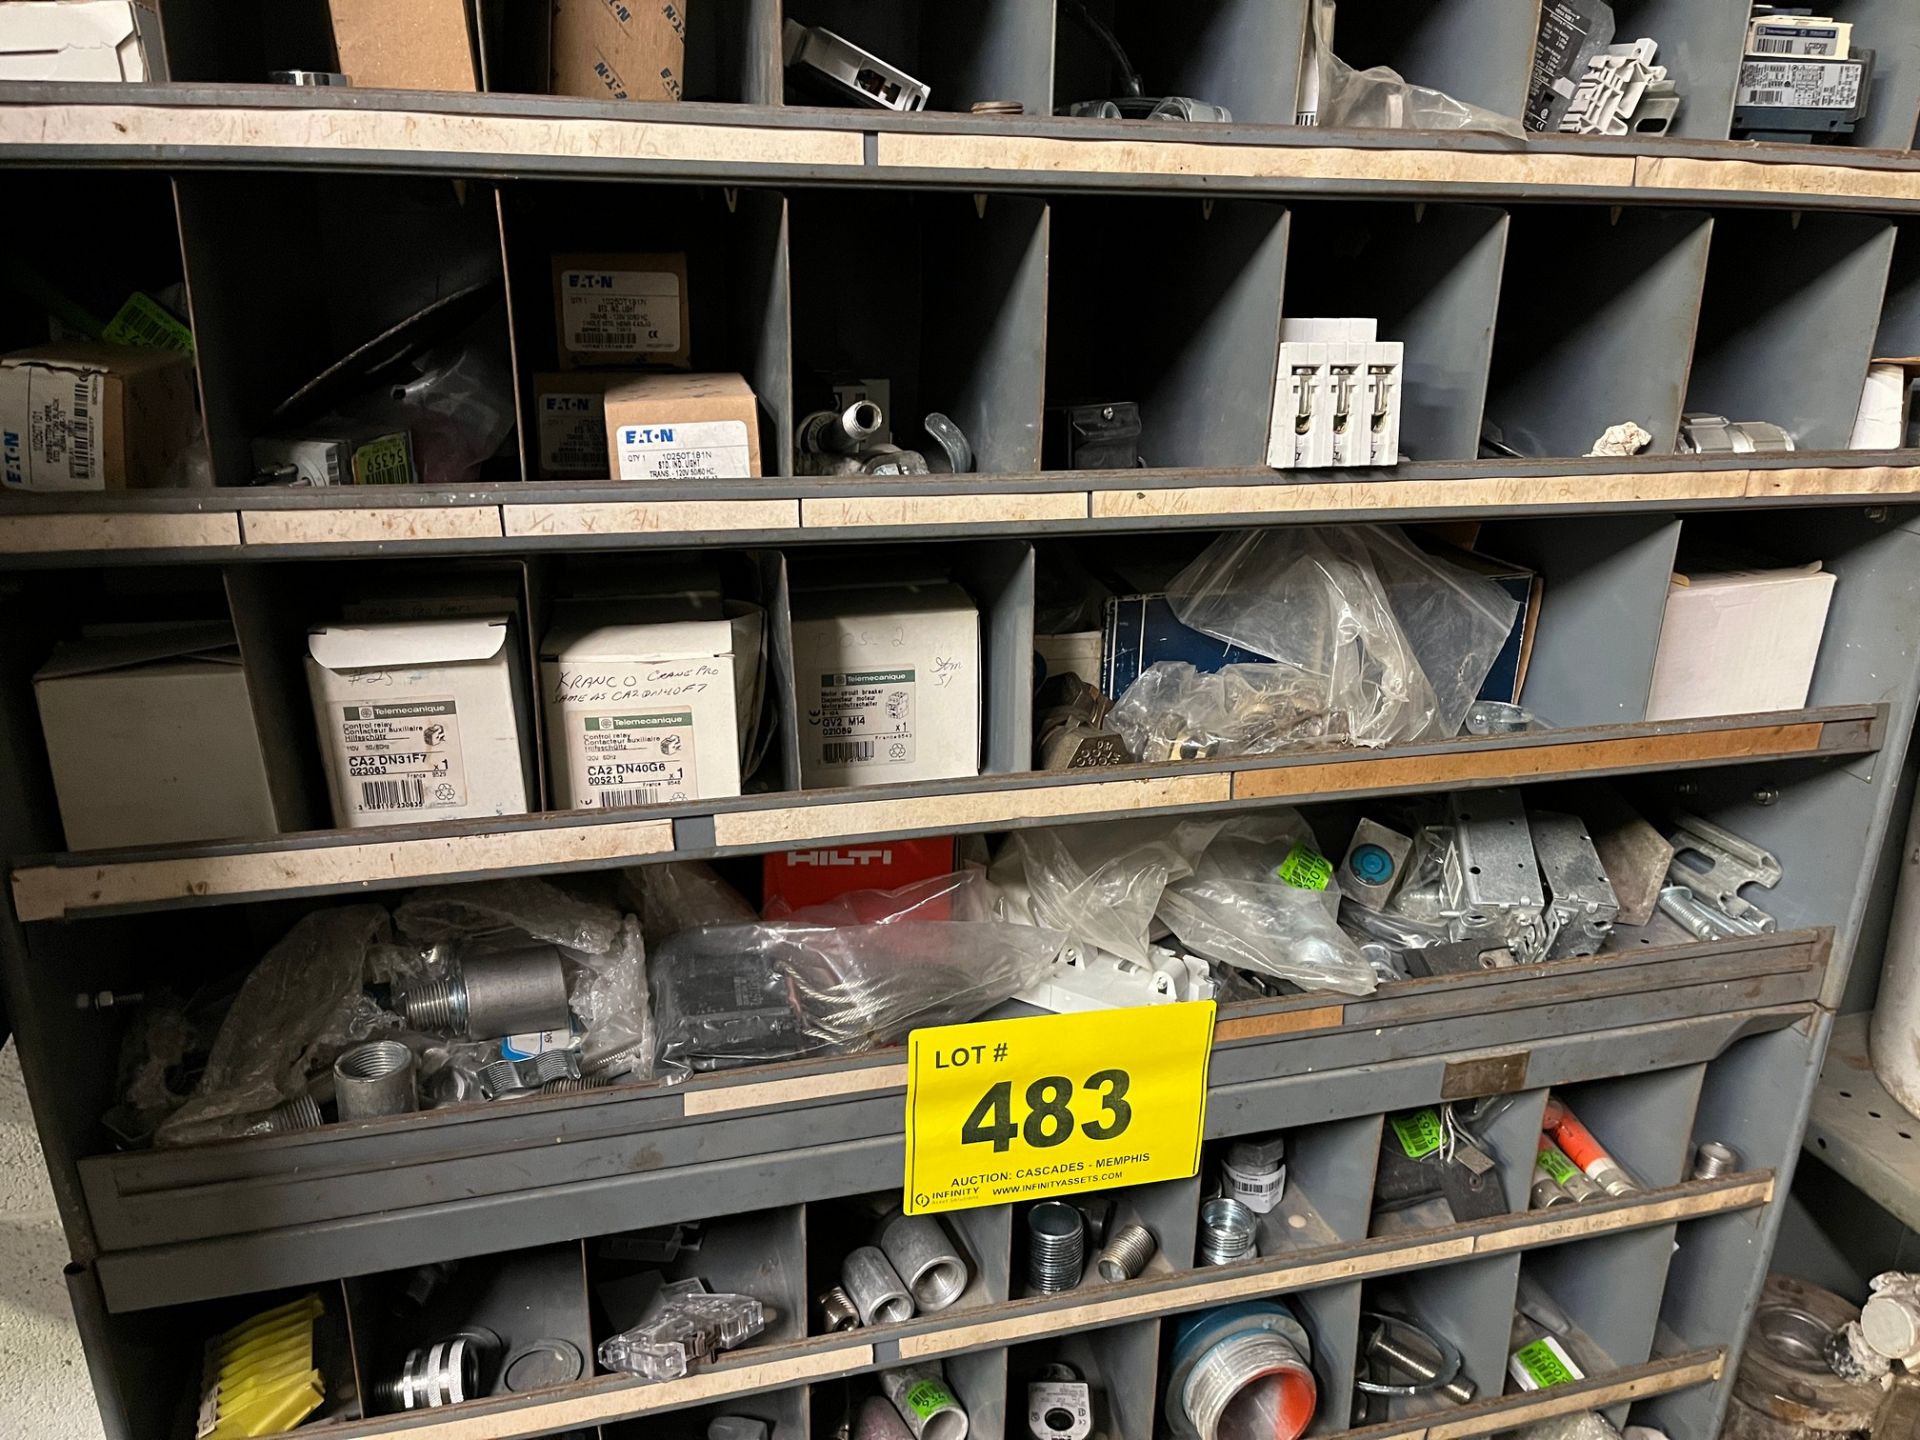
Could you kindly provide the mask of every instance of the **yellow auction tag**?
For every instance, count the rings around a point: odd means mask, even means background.
[[[910,1213],[967,1209],[1068,1192],[1191,1177],[1199,1167],[1215,1006],[1209,1001],[985,1022],[915,1030],[909,1037],[904,1208]]]

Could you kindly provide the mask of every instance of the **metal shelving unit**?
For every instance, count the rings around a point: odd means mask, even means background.
[[[1887,831],[1920,679],[1920,452],[1845,453],[1867,360],[1920,334],[1920,159],[1903,149],[1763,147],[1726,140],[1741,4],[1622,6],[1683,56],[1689,105],[1675,137],[1635,142],[1295,129],[1290,123],[1304,5],[1224,0],[1189,18],[1125,0],[1096,8],[1192,93],[1225,96],[1241,119],[1223,127],[1056,120],[1045,114],[1100,64],[1043,0],[872,7],[787,0],[793,17],[848,28],[924,67],[943,105],[1019,97],[1027,117],[890,116],[785,105],[774,0],[720,0],[689,29],[689,69],[718,101],[669,105],[250,86],[273,39],[207,0],[163,0],[174,86],[0,88],[0,159],[38,225],[0,246],[54,276],[95,263],[187,287],[215,486],[191,491],[0,497],[0,837],[10,870],[0,972],[74,1257],[70,1285],[113,1440],[166,1440],[203,1336],[277,1297],[318,1287],[344,1319],[341,1392],[370,1397],[403,1341],[381,1306],[392,1272],[433,1260],[539,1295],[550,1333],[597,1341],[604,1238],[643,1224],[708,1219],[704,1274],[761,1289],[777,1314],[767,1336],[682,1380],[650,1386],[611,1376],[414,1415],[370,1415],[308,1432],[348,1440],[701,1434],[712,1413],[759,1414],[782,1440],[809,1440],[845,1377],[941,1357],[981,1440],[1014,1435],[1033,1366],[1065,1352],[1100,1379],[1120,1440],[1155,1435],[1168,1321],[1235,1299],[1285,1296],[1311,1321],[1324,1402],[1311,1434],[1361,1440],[1459,1440],[1590,1407],[1712,1440],[1811,1103],[1830,1164],[1867,1150],[1816,1079]],[[1126,1195],[1158,1228],[1162,1260],[1136,1280],[1039,1298],[1020,1293],[1012,1207],[963,1214],[975,1285],[960,1307],[902,1324],[816,1334],[808,1302],[856,1198],[900,1183],[905,1068],[891,1051],[156,1151],[115,1152],[98,1122],[114,1094],[118,1018],[74,1008],[75,993],[134,989],[194,957],[248,955],[311,908],[434,880],[573,873],[822,843],[1295,804],[1337,831],[1364,799],[1510,784],[1567,804],[1604,778],[1650,811],[1684,807],[1779,854],[1778,934],[1733,943],[1624,932],[1602,956],[1223,1008],[1214,1035],[1206,1139],[1288,1129],[1302,1226],[1253,1262],[1194,1265],[1198,1178]],[[156,595],[191,593],[233,621],[260,713],[297,732],[306,703],[284,641],[366,577],[485,562],[540,616],[567,566],[595,553],[720,556],[762,578],[778,626],[792,564],[937,543],[983,610],[986,766],[974,779],[356,831],[325,829],[307,765],[283,762],[306,821],[280,836],[140,851],[70,852],[52,806],[29,679],[60,626]],[[1563,728],[1515,737],[1067,774],[1029,772],[1035,574],[1064,548],[1154,543],[1182,553],[1242,526],[1479,521],[1484,545],[1545,579],[1528,699]],[[522,414],[549,351],[548,254],[613,246],[686,250],[725,303],[695,314],[701,366],[748,373],[761,402],[764,479],[661,485],[533,482],[525,447],[469,485],[365,494],[248,488],[247,442],[288,388],[468,264],[500,283]],[[1838,580],[1807,709],[1673,722],[1645,718],[1667,580],[1683,541],[1823,564]],[[1374,311],[1408,342],[1408,461],[1394,470],[1280,475],[1261,468],[1280,316]],[[942,404],[973,434],[983,473],[923,480],[794,478],[791,431],[819,368],[846,358],[891,370],[910,407]],[[1369,1234],[1383,1114],[1502,1093],[1508,1214],[1465,1224]],[[1532,0],[1447,0],[1418,28],[1352,0],[1352,55],[1511,110],[1524,90]],[[1347,1424],[1361,1308],[1395,1289],[1460,1345],[1483,1398],[1447,1412]],[[1571,1212],[1527,1210],[1527,1159],[1549,1090],[1563,1093],[1651,1188]],[[1126,387],[1161,422],[1140,471],[1044,472],[1042,406],[1087,385]],[[1503,1397],[1507,1328],[1522,1279],[1550,1290],[1600,1362],[1581,1383]],[[1920,118],[1920,14],[1857,0],[1897,65],[1864,143],[1907,145]],[[1724,461],[1674,454],[1681,411],[1703,406],[1792,425],[1802,451]],[[1656,438],[1634,459],[1580,459],[1603,426],[1634,417]],[[1691,1145],[1712,1137],[1737,1147],[1740,1174],[1687,1181]],[[1525,459],[1477,459],[1482,418],[1494,418]],[[482,33],[496,83],[515,73],[515,32]],[[1136,319],[1103,299],[1152,283],[1167,302]],[[288,214],[380,216],[379,225],[289,227]],[[847,236],[885,234],[870,264]]]

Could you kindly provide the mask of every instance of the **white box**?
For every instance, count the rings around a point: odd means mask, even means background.
[[[0,81],[51,81],[142,82],[155,77],[147,59],[143,35],[152,35],[157,53],[158,20],[151,4],[129,4],[127,0],[10,0],[0,4]]]
[[[979,774],[981,667],[979,611],[964,590],[949,581],[905,586],[799,592],[793,598],[793,638],[802,786],[812,788],[970,776]]]
[[[1035,654],[1045,666],[1044,677],[1049,679],[1062,674],[1073,674],[1095,689],[1101,686],[1103,647],[1103,634],[1100,629],[1051,635],[1036,635],[1034,639]]]
[[[524,814],[533,791],[528,768],[530,725],[512,621],[505,615],[454,617],[322,626],[309,632],[307,673],[337,826],[355,828],[428,820],[451,820]]]
[[[564,607],[541,647],[540,658],[554,803],[561,809],[609,809],[739,795],[743,756],[750,747],[763,696],[765,615],[758,607],[736,602],[706,606],[707,618],[682,618],[689,607],[676,601],[666,606],[575,604]]]
[[[1646,718],[1660,720],[1798,709],[1806,703],[1835,582],[1816,562],[1804,567],[1764,571],[1742,570],[1674,576],[1668,594]]]
[[[224,623],[161,628],[63,643],[35,676],[35,692],[68,849],[83,850],[269,836],[282,829],[275,811],[261,736],[233,633]]]

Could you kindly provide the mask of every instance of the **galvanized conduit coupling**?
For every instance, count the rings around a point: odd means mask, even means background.
[[[571,1021],[564,961],[555,946],[540,944],[509,951],[464,956],[449,979],[417,981],[406,985],[399,994],[399,1007],[410,1027],[430,1033],[482,1040],[570,1026]]]
[[[1311,1422],[1317,1405],[1317,1386],[1311,1367],[1311,1346],[1306,1330],[1284,1305],[1251,1301],[1186,1317],[1176,1330],[1164,1411],[1171,1433],[1180,1440],[1215,1440],[1222,1432],[1270,1435],[1276,1440],[1297,1440]]]
[[[416,1062],[411,1048],[396,1040],[380,1040],[357,1045],[341,1053],[333,1068],[336,1109],[342,1122],[408,1113],[417,1110]]]
[[[961,1297],[970,1279],[970,1269],[964,1256],[950,1239],[944,1226],[936,1217],[901,1213],[888,1220],[880,1231],[878,1244],[896,1274],[906,1285],[919,1314],[933,1313],[949,1307]]]

